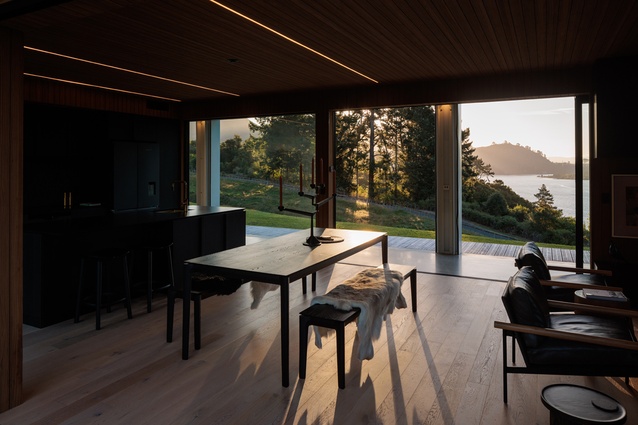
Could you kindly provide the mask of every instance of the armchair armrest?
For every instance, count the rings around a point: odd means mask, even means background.
[[[604,346],[631,350],[638,351],[638,342],[618,339],[587,335],[555,330],[551,329],[525,325],[507,323],[498,321],[494,321],[494,327],[496,328],[508,331],[525,333],[554,338],[578,342],[594,344]]]
[[[611,315],[632,318],[638,318],[638,311],[626,309],[609,307],[561,301],[553,300],[548,300],[548,305],[553,308],[568,311],[572,311],[577,310],[581,312],[587,312],[599,314]]]
[[[585,289],[583,288],[592,289],[598,289],[614,291],[622,291],[622,288],[618,287],[601,285],[583,284],[575,282],[568,282],[549,280],[539,280],[540,284],[544,286],[556,286],[568,288],[579,289]]]
[[[593,274],[607,276],[613,276],[612,271],[608,270],[597,269],[583,268],[571,267],[551,265],[548,264],[547,266],[549,270],[562,271],[577,273],[588,274]]]

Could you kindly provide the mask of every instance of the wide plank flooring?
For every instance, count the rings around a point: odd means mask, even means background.
[[[153,312],[147,315],[143,299],[135,303],[133,320],[127,320],[123,307],[104,315],[103,329],[95,332],[93,315],[87,315],[78,325],[69,321],[43,329],[32,329],[24,335],[24,404],[0,415],[0,424],[407,424],[549,424],[549,413],[540,400],[540,389],[554,382],[571,382],[595,388],[615,397],[629,410],[629,424],[638,422],[637,379],[627,388],[619,378],[512,375],[509,380],[509,405],[502,402],[501,333],[493,328],[493,320],[507,320],[500,298],[505,283],[501,278],[514,270],[511,259],[479,260],[485,269],[503,269],[500,275],[485,273],[486,279],[435,274],[436,259],[418,263],[418,313],[406,309],[396,310],[385,322],[372,360],[360,362],[357,358],[356,325],[346,327],[346,389],[337,389],[335,338],[330,336],[319,350],[310,337],[306,380],[298,380],[298,312],[308,306],[313,294],[302,295],[300,282],[291,284],[291,386],[281,387],[278,291],[267,294],[258,308],[252,311],[249,283],[233,294],[203,300],[203,346],[186,361],[181,359],[181,303],[176,305],[175,342],[165,342],[166,304],[162,297],[155,298]],[[317,294],[321,294],[369,264],[379,253],[372,251],[319,272]],[[410,251],[390,250],[390,261],[408,264],[419,254]],[[409,284],[405,283],[402,291],[410,303]]]

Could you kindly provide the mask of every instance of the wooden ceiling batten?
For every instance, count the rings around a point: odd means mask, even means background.
[[[396,6],[404,17],[402,28],[399,29],[407,32],[414,45],[418,47],[418,51],[409,58],[422,73],[424,69],[444,69],[445,63],[442,55],[439,54],[432,42],[432,34],[430,26],[423,20],[422,15],[428,14],[428,5],[419,4],[407,2],[398,2]]]
[[[386,85],[538,72],[557,72],[573,69],[590,69],[598,59],[638,54],[638,1],[566,0],[502,1],[498,0],[354,0],[350,1],[328,0],[318,2],[253,0],[221,0],[224,4],[259,21],[325,55]],[[332,89],[367,87],[372,84],[361,77],[278,36],[206,0],[175,0],[163,2],[148,0],[71,0],[51,7],[0,21],[0,25],[22,32],[27,45],[194,84],[248,96]],[[182,101],[223,99],[226,95],[176,87],[169,82],[151,81],[116,74],[111,70],[102,70],[35,56],[28,50],[25,54],[25,71],[58,78],[83,77],[91,83],[141,91],[172,98],[177,94]],[[236,64],[228,63],[231,58],[240,59]]]
[[[505,63],[505,55],[495,30],[494,25],[490,17],[483,1],[470,1],[464,10],[471,8],[474,12],[473,17],[476,19],[470,20],[470,24],[474,27],[474,32],[477,36],[482,35],[483,37],[480,42],[486,52],[486,59],[491,67],[491,72],[498,73],[503,71],[499,65]]]

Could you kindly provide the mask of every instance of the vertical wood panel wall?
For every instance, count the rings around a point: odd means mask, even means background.
[[[23,178],[23,45],[21,34],[0,28],[0,236],[0,304],[0,412],[20,404],[22,400],[22,322],[23,310],[22,263],[23,251],[22,244],[23,232],[22,228]]]

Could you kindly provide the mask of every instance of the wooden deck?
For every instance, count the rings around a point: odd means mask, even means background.
[[[462,242],[462,253],[469,254],[514,258],[520,247],[516,245],[497,244],[470,242]],[[389,248],[394,248],[429,251],[435,252],[435,239],[429,239],[405,237],[389,236]],[[557,262],[576,263],[575,250],[551,248],[540,248],[547,261],[552,262]],[[254,226],[247,226],[246,229],[247,236],[258,237],[272,237],[296,231],[297,229],[274,228],[270,227]],[[589,251],[584,252],[584,263],[589,264],[590,260]]]

